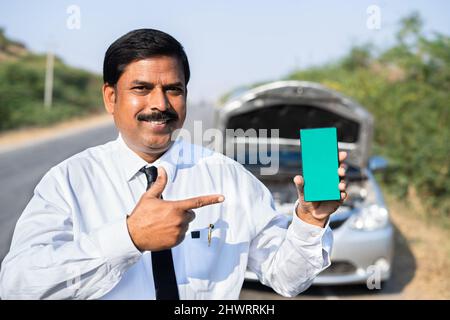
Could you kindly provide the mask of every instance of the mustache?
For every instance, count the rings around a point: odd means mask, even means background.
[[[177,120],[178,116],[175,112],[171,111],[156,111],[154,112],[149,113],[145,114],[142,114],[142,113],[137,116],[137,120],[142,121],[164,121]]]

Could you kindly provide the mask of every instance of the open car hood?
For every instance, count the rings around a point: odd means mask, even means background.
[[[222,106],[217,109],[216,116],[216,127],[222,130],[229,129],[241,129],[245,130],[252,129],[279,129],[279,148],[280,152],[299,148],[300,143],[299,136],[299,130],[304,128],[337,127],[339,149],[348,151],[349,155],[346,162],[361,168],[366,167],[369,157],[373,131],[373,117],[365,108],[348,98],[319,84],[305,81],[277,81],[254,88],[245,92],[236,98],[232,98]]]

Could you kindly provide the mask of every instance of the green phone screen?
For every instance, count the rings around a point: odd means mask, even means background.
[[[340,192],[338,187],[339,181],[338,168],[339,164],[338,157],[338,151],[337,128],[318,128],[316,129],[301,129],[300,134],[302,166],[304,181],[304,197],[305,201],[313,201],[340,200]]]

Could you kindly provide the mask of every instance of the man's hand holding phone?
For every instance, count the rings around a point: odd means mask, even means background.
[[[294,176],[294,182],[297,189],[299,202],[296,211],[297,216],[304,221],[308,223],[323,227],[325,226],[330,215],[335,212],[347,197],[346,189],[346,185],[344,182],[340,182],[338,186],[340,193],[341,200],[323,201],[319,201],[309,202],[304,200],[304,178],[300,175]],[[347,152],[339,152],[339,160],[341,163],[338,169],[338,174],[341,179],[344,180],[345,176],[345,168],[342,163],[347,157]]]
[[[299,203],[296,209],[296,212],[299,218],[309,223],[322,227],[324,227],[329,217],[342,203],[346,197],[346,186],[343,180],[345,176],[345,169],[342,163],[347,156],[347,152],[338,152],[338,140],[336,128],[318,128],[314,129],[304,129],[300,130],[302,165],[303,176],[297,175],[294,180],[298,193]]]

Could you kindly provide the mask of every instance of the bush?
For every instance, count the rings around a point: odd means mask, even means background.
[[[78,69],[67,66],[59,59],[55,58],[53,97],[53,104],[51,110],[46,110],[43,105],[45,82],[45,75],[46,57],[42,55],[28,54],[17,59],[5,60],[0,63],[0,131],[22,127],[43,126],[73,117],[95,112],[102,109],[101,90],[102,82],[100,76]]]

